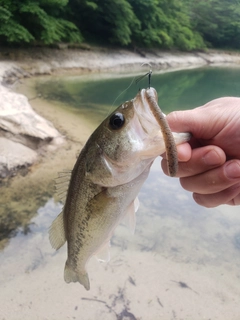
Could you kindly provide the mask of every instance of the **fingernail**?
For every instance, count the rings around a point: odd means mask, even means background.
[[[203,159],[205,163],[206,164],[212,166],[212,165],[216,165],[221,164],[221,159],[219,155],[215,150],[212,150],[208,152],[207,153],[203,158]]]
[[[225,169],[225,173],[228,178],[231,179],[235,179],[240,178],[240,166],[238,162],[232,161],[233,162],[226,163]]]

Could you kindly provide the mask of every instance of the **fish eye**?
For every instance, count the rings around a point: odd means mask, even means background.
[[[110,127],[114,130],[120,129],[124,124],[125,123],[125,119],[123,115],[124,114],[118,113],[114,113],[116,114],[112,115],[109,121],[109,123]]]

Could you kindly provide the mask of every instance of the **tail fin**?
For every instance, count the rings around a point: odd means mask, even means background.
[[[77,270],[75,271],[71,266],[70,267],[66,261],[64,273],[64,278],[65,282],[69,283],[72,282],[78,282],[84,286],[86,290],[90,290],[90,284],[88,275],[85,271],[85,273],[82,273]]]

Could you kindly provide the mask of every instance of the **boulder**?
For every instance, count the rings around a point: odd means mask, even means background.
[[[38,151],[43,148],[49,146],[57,145],[63,142],[63,138],[59,132],[54,128],[53,124],[37,114],[32,108],[24,95],[13,92],[9,89],[3,86],[0,86],[0,166],[0,177],[4,177],[17,168],[27,166],[33,163],[37,158]]]
[[[9,175],[11,175],[19,169],[30,165],[37,160],[37,152],[25,146],[20,143],[12,141],[8,139],[1,137],[0,138],[0,177],[3,178]]]

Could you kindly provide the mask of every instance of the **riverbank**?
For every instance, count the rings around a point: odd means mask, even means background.
[[[23,78],[41,75],[47,75],[73,73],[80,74],[106,72],[134,72],[141,71],[142,64],[151,64],[153,71],[157,72],[183,68],[196,67],[215,64],[240,64],[240,54],[236,52],[231,52],[211,50],[204,52],[185,53],[176,51],[172,52],[156,50],[144,50],[136,52],[120,49],[112,49],[88,47],[86,50],[81,49],[66,49],[62,50],[42,48],[18,49],[0,49],[0,83],[7,85],[12,84],[18,80]]]

